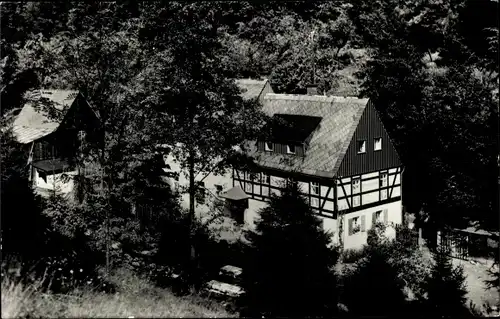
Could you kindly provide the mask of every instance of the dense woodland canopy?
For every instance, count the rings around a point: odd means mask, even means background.
[[[142,196],[141,178],[133,178],[154,156],[158,142],[181,141],[188,144],[196,138],[196,147],[183,150],[187,166],[201,172],[208,168],[204,158],[231,155],[228,147],[259,126],[260,118],[256,115],[249,121],[231,121],[244,115],[240,109],[249,110],[235,94],[235,85],[226,79],[242,77],[268,77],[276,93],[304,93],[306,85],[315,80],[321,93],[368,96],[373,100],[405,166],[404,185],[404,205],[412,212],[424,211],[435,222],[460,226],[468,220],[479,220],[489,228],[498,225],[497,157],[498,151],[498,3],[493,1],[381,0],[374,1],[342,0],[323,2],[142,2],[1,2],[1,101],[2,115],[22,106],[22,93],[34,87],[80,89],[101,116],[106,134],[105,162],[109,191],[119,198],[133,199]],[[182,109],[183,103],[201,106]],[[222,141],[219,136],[232,136]]]

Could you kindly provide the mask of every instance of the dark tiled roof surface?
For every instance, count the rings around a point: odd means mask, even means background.
[[[329,177],[334,176],[346,152],[359,121],[367,105],[368,99],[348,97],[275,94],[271,93],[265,95],[263,110],[269,117],[275,114],[284,114],[313,116],[323,118],[313,134],[303,157],[298,156],[265,152],[258,152],[256,142],[252,141],[247,143],[249,154],[254,157],[259,165],[269,168],[296,172],[314,176]]]
[[[267,79],[263,80],[247,79],[235,79],[236,83],[242,92],[241,95],[243,99],[247,100],[259,98],[259,97],[268,81]]]
[[[65,90],[48,90],[42,89],[27,93],[27,102],[15,120],[13,126],[13,132],[18,142],[25,144],[34,141],[51,133],[57,129],[65,113],[73,103],[79,91]],[[48,113],[47,109],[42,107],[42,97],[50,101],[54,111],[58,116],[56,117]]]

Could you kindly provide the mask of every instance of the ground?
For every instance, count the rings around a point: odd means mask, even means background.
[[[236,317],[237,314],[228,313],[219,303],[194,295],[179,297],[175,296],[170,290],[156,287],[146,279],[138,276],[127,270],[122,269],[115,272],[110,279],[117,286],[117,292],[113,294],[100,293],[86,288],[65,295],[53,294],[46,294],[36,290],[36,285],[25,287],[6,278],[2,278],[1,313],[1,318],[41,317],[52,318],[61,317],[77,318],[92,317],[128,318],[148,317],[171,318],[194,317]]]
[[[500,295],[498,294],[498,290],[492,289],[488,289],[484,281],[492,279],[488,272],[493,263],[492,260],[485,259],[474,261],[469,261],[452,258],[452,261],[455,266],[461,265],[464,269],[464,273],[467,277],[466,282],[468,293],[467,298],[475,304],[478,309],[484,312],[485,311],[484,306],[486,304],[491,306],[500,304]],[[427,262],[428,261],[432,260],[431,254],[427,248],[424,248],[424,256]]]

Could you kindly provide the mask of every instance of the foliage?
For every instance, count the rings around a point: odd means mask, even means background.
[[[426,309],[430,314],[441,316],[460,316],[467,312],[466,307],[466,297],[467,291],[465,287],[465,283],[466,277],[461,266],[453,267],[450,257],[443,251],[439,251],[434,256],[435,262],[430,276],[426,281],[424,286],[427,292],[427,297],[425,301]]]
[[[336,280],[332,269],[337,259],[336,252],[329,248],[330,240],[330,235],[323,230],[321,223],[312,213],[309,206],[299,194],[297,183],[289,183],[279,197],[272,197],[269,207],[262,209],[260,213],[261,218],[257,224],[255,232],[249,233],[248,239],[251,243],[249,259],[250,263],[244,268],[244,288],[246,292],[245,298],[242,302],[245,315],[260,316],[287,316],[299,314],[305,316],[330,316],[335,314],[337,305],[336,292]]]
[[[347,306],[349,313],[358,316],[390,316],[405,313],[405,295],[403,291],[404,286],[404,282],[399,278],[398,269],[389,262],[389,257],[385,251],[376,249],[370,249],[367,257],[360,262],[351,274],[344,279],[342,283],[342,293],[341,300]]]
[[[40,283],[35,283],[31,285],[24,285],[6,278],[2,278],[2,293],[1,297],[2,313],[2,318],[45,317],[71,318],[76,317],[97,317],[101,316],[114,317],[146,316],[151,317],[230,317],[234,316],[224,311],[221,306],[209,300],[204,299],[196,295],[181,297],[174,296],[170,290],[157,288],[148,280],[129,271],[119,269],[111,274],[110,279],[111,284],[116,288],[116,294],[103,294],[87,286],[67,294],[40,293]]]

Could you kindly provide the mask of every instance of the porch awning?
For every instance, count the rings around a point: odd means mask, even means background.
[[[67,161],[66,161],[62,159],[50,159],[48,160],[43,160],[37,161],[32,163],[33,167],[34,167],[47,173],[62,171],[69,168],[70,167]]]
[[[245,193],[239,186],[235,186],[227,191],[220,194],[220,197],[231,200],[241,200],[250,198],[250,196]]]

